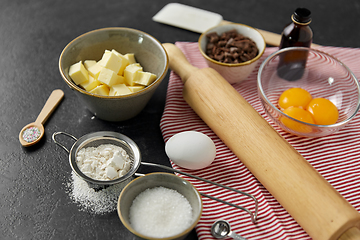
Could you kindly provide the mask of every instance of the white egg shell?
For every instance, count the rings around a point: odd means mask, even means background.
[[[202,133],[195,131],[186,131],[174,135],[166,142],[165,147],[165,151],[168,157],[176,164],[182,167],[189,169],[199,169],[204,168],[208,166],[212,163],[215,158],[216,154],[216,148],[214,142],[206,135]]]

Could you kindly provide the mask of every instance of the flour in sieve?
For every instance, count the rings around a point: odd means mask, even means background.
[[[102,144],[97,147],[89,147],[83,148],[79,150],[76,156],[76,162],[81,172],[93,179],[102,180],[104,181],[111,180],[118,178],[124,175],[129,171],[131,164],[129,156],[126,151],[122,148],[118,146],[111,144]]]
[[[78,205],[80,211],[88,212],[94,214],[104,214],[112,212],[116,210],[118,198],[124,186],[121,183],[119,184],[112,185],[103,190],[96,191],[88,186],[87,182],[78,177],[74,172],[72,172],[70,181],[66,185],[66,190],[70,197],[72,201]]]

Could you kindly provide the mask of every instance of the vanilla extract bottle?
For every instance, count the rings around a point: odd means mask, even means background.
[[[280,49],[291,47],[303,47],[310,48],[312,42],[313,36],[312,30],[309,25],[312,19],[310,10],[303,8],[297,8],[291,16],[292,22],[285,26],[283,30],[282,35],[280,46]],[[306,65],[308,55],[308,51],[301,50],[297,51],[284,52],[280,54],[280,58],[279,63],[277,70],[278,76],[282,78],[290,81],[294,81],[299,79],[303,76]]]

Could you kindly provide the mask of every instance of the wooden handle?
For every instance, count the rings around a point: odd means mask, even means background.
[[[171,69],[179,75],[183,83],[185,83],[192,73],[198,69],[189,63],[185,56],[178,47],[177,48],[174,44],[168,43],[164,43],[163,45],[165,48],[168,54],[169,60],[169,65],[170,69]]]
[[[214,70],[210,68],[201,69],[188,67],[189,63],[179,64],[184,62],[185,57],[180,50],[175,50],[176,46],[169,44],[163,44],[170,58],[170,68],[180,75],[186,77],[183,92],[184,99],[202,119],[233,152],[278,201],[293,217],[314,240],[333,240],[337,239],[353,226],[360,227],[360,215],[318,172],[277,132],[271,126],[231,85]]]
[[[263,36],[265,40],[266,44],[273,46],[279,46],[281,41],[281,34],[278,34],[271,32],[259,29],[257,29]],[[221,25],[228,24],[233,23],[225,20],[224,20],[219,24]],[[318,47],[321,45],[319,45],[312,43],[311,48]]]
[[[58,89],[52,92],[45,104],[37,118],[35,122],[40,124],[44,124],[48,118],[55,109],[60,102],[64,95],[64,93],[62,90]]]
[[[360,233],[360,229],[356,227],[353,227],[351,228],[346,231],[340,236],[339,240],[359,240]]]

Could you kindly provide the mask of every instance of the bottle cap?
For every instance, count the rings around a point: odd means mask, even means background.
[[[293,21],[294,21],[301,24],[308,24],[310,23],[312,19],[311,18],[311,11],[305,8],[297,8],[292,16]]]

